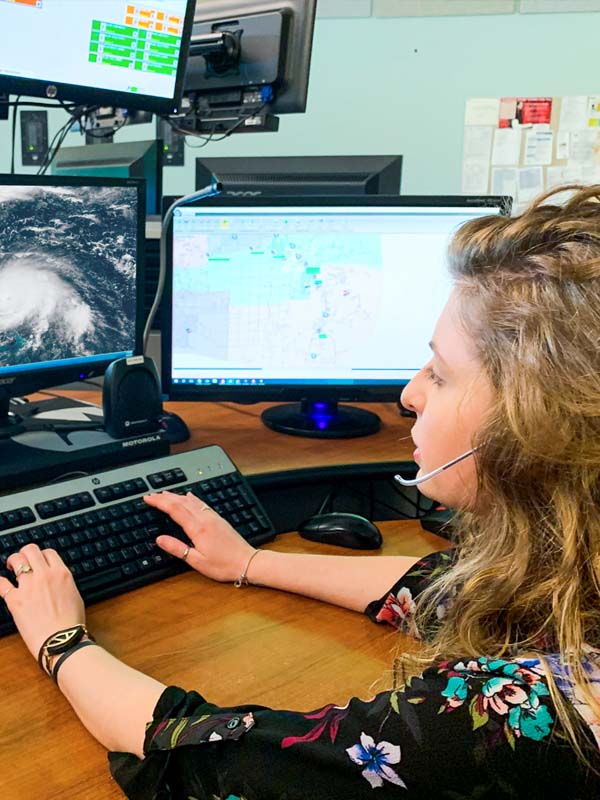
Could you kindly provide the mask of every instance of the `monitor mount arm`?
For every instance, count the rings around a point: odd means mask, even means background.
[[[200,35],[193,38],[190,47],[190,56],[201,56],[205,59],[207,76],[223,76],[239,68],[242,49],[241,44],[243,29],[239,29],[235,31],[226,30],[220,31],[216,30],[212,33]]]

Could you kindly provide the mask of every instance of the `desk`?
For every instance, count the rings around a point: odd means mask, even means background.
[[[362,615],[292,595],[254,587],[237,590],[229,584],[219,584],[189,572],[90,607],[87,622],[101,644],[125,662],[167,684],[173,683],[202,692],[219,704],[258,703],[276,707],[309,710],[329,702],[344,703],[350,695],[371,696],[373,684],[390,665],[395,645],[414,646],[412,642],[384,626],[376,627]],[[0,685],[2,689],[2,710],[0,726],[0,796],[5,800],[115,800],[123,796],[109,775],[105,750],[85,731],[60,693],[40,671],[16,634],[0,641]],[[299,460],[286,462],[290,469],[306,455],[307,463],[320,465],[329,451],[328,461],[356,463],[364,456],[393,457],[398,433],[406,436],[404,420],[396,433],[388,430],[364,440],[350,440],[320,449],[321,442],[298,440],[263,430],[255,408],[243,409],[241,429],[228,421],[228,408],[219,406],[211,415],[198,403],[187,411],[178,404],[172,407],[191,424],[193,437],[188,446],[221,442],[245,472],[285,468],[282,459],[295,449]],[[384,554],[422,555],[446,547],[448,542],[422,530],[418,523],[393,521],[380,525],[385,538]],[[285,552],[351,553],[305,541],[293,533],[278,537],[268,548]]]

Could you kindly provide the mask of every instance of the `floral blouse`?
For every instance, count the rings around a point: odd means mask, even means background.
[[[384,692],[368,700],[353,698],[344,706],[329,705],[312,711],[274,710],[258,706],[217,707],[195,692],[169,687],[162,693],[146,732],[143,761],[130,754],[110,753],[111,774],[131,800],[218,800],[237,797],[246,800],[357,800],[403,797],[424,800],[512,800],[516,798],[580,800],[600,797],[600,778],[585,771],[562,733],[541,666],[535,659],[492,660],[484,656],[471,655],[431,667],[402,690]],[[384,597],[370,604],[365,612],[374,622],[386,622],[418,636],[428,633],[416,630],[413,613],[418,594],[438,571],[452,566],[449,553],[437,553],[420,560]],[[595,744],[593,725],[589,726],[590,743]]]

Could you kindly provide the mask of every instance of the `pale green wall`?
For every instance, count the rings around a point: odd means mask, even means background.
[[[244,134],[199,150],[186,147],[186,166],[165,169],[164,191],[170,194],[185,193],[194,189],[194,160],[198,155],[225,156],[355,154],[403,154],[405,158],[403,193],[459,193],[465,100],[470,96],[600,94],[600,74],[597,55],[600,13],[549,14],[427,18],[357,19],[317,19],[308,113],[282,118],[278,134]],[[0,171],[9,171],[10,123],[0,123]],[[117,141],[153,138],[154,125],[140,125],[120,132]],[[65,117],[64,112],[51,112],[51,135]],[[70,134],[65,144],[74,145],[82,141],[78,134]],[[20,161],[20,139],[18,140],[17,165]]]

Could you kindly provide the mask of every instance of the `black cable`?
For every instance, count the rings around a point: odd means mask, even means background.
[[[251,112],[244,117],[240,118],[227,132],[218,138],[212,140],[215,144],[227,138],[231,135],[249,119],[262,113],[266,107],[268,103],[265,103],[257,109]]]
[[[62,133],[68,123],[65,123],[55,134],[50,143],[47,149],[46,153],[42,162],[39,167],[37,174],[40,175],[44,174],[45,171],[49,162],[48,160],[56,141],[58,140]]]
[[[411,520],[413,521],[417,519],[416,517],[408,515],[403,511],[396,507],[384,501],[374,498],[374,504],[384,507],[394,512],[400,519]],[[369,499],[369,495],[358,489],[354,488],[350,490],[361,497]]]
[[[228,138],[248,120],[264,111],[268,104],[264,103],[263,105],[237,120],[234,124],[221,135],[215,138],[217,132],[216,129],[207,135],[186,130],[178,126],[168,117],[163,117],[163,120],[167,122],[174,131],[185,137],[193,137],[203,140],[203,144],[194,146],[188,145],[194,149],[200,149],[211,143],[218,143]],[[200,115],[195,113],[187,113],[184,118],[189,118]],[[204,120],[208,124],[211,120]],[[218,123],[214,122],[215,128]]]
[[[65,125],[58,132],[58,139],[53,151],[50,146],[47,152],[47,156],[43,164],[38,172],[38,175],[44,175],[54,160],[58,153],[67,135],[75,123],[79,121],[79,119],[75,117],[71,117]],[[55,135],[53,142],[57,139],[56,135]]]
[[[21,95],[18,95],[16,101],[13,105],[12,132],[11,157],[11,167],[10,174],[15,174],[15,151],[16,129],[17,114]]]
[[[319,506],[314,516],[317,516],[325,512],[326,510],[331,511],[333,506],[333,502],[335,498],[339,492],[339,487],[337,486],[329,491]]]

